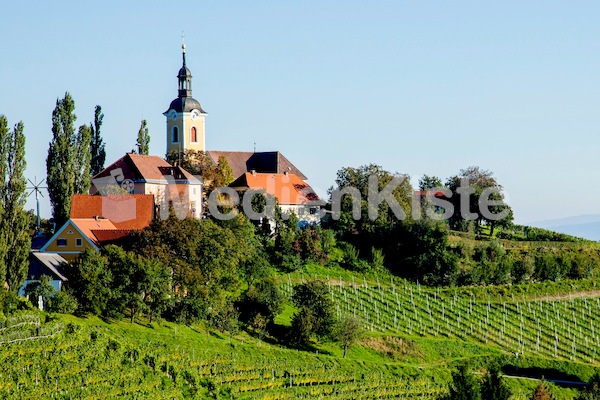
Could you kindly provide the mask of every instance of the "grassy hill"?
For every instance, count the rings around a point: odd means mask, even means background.
[[[600,302],[592,288],[597,284],[594,280],[540,285],[483,288],[435,289],[413,284],[384,275],[362,275],[310,265],[306,271],[279,276],[283,291],[289,296],[293,285],[305,279],[322,279],[327,283],[338,314],[352,314],[361,318],[366,334],[343,360],[343,350],[333,343],[314,343],[312,348],[296,349],[267,336],[262,340],[243,331],[231,333],[209,329],[202,325],[185,326],[162,321],[150,323],[106,322],[96,317],[82,318],[29,311],[4,321],[0,336],[0,397],[13,399],[72,398],[101,399],[120,397],[135,399],[200,398],[272,399],[313,398],[435,398],[445,391],[451,367],[467,359],[480,371],[493,360],[500,360],[508,373],[567,380],[589,380],[598,366]],[[538,381],[509,378],[515,399],[527,399]],[[551,384],[558,399],[572,399],[576,390],[556,387]],[[293,309],[289,304],[276,322],[283,326],[289,325]],[[513,369],[519,352],[519,373]]]

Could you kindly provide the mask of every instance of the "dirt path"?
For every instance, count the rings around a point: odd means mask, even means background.
[[[589,290],[591,291],[586,291],[574,292],[570,294],[562,295],[549,295],[548,297],[544,296],[538,296],[537,299],[540,300],[545,300],[547,299],[551,301],[571,299],[572,298],[589,298],[600,297],[600,290]],[[533,298],[526,298],[527,301],[531,301]]]

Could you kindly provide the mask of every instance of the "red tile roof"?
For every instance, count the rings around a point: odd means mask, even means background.
[[[152,221],[154,214],[154,202],[153,195],[141,195],[137,194],[131,195],[130,194],[102,196],[98,195],[83,195],[77,194],[72,196],[71,215],[71,219],[85,219],[99,217],[105,218],[111,221],[117,229],[142,229],[148,226]]]
[[[113,170],[120,168],[124,176],[117,180],[128,179],[136,182],[145,181],[166,181],[165,175],[171,175],[177,180],[185,180],[199,184],[199,180],[187,171],[179,166],[172,166],[163,159],[157,156],[141,155],[131,153],[127,153],[126,155],[107,167],[102,171],[93,177],[91,180],[101,178],[110,177]]]
[[[299,177],[293,174],[245,173],[230,185],[231,187],[239,190],[252,189],[263,189],[268,193],[274,195],[278,200],[280,204],[290,205],[305,204],[309,202],[319,201],[319,197],[314,192],[310,186]]]
[[[93,218],[81,218],[73,219],[72,217],[71,221],[81,232],[97,246],[99,246],[100,242],[97,238],[93,231],[107,230],[111,230],[113,231],[117,229],[114,224],[110,221],[106,219],[100,218],[97,219]]]
[[[239,178],[245,173],[254,170],[258,173],[269,173],[282,174],[286,172],[297,175],[301,179],[306,179],[308,178],[286,158],[280,153],[276,151],[272,152],[248,152],[226,151],[208,151],[209,155],[215,164],[217,164],[220,156],[225,156],[233,172],[234,180]]]
[[[426,191],[414,191],[415,195],[420,196],[424,196],[431,195],[437,197],[449,197],[443,192],[445,191],[434,191],[428,190]]]
[[[115,230],[92,230],[92,232],[100,244],[104,245],[115,242],[126,237],[130,235],[132,231],[127,229],[119,229]]]

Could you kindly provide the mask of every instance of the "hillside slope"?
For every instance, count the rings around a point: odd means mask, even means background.
[[[579,297],[575,291],[595,285],[592,281],[571,285],[574,291],[569,296],[564,285],[529,285],[527,294],[522,288],[470,288],[440,290],[411,284],[385,276],[367,276],[329,271],[324,276],[314,271],[310,274],[327,282],[338,314],[355,314],[361,318],[367,335],[342,359],[342,349],[332,343],[313,343],[312,348],[296,349],[267,336],[263,341],[244,332],[230,333],[212,330],[200,325],[186,326],[161,321],[150,323],[106,322],[95,317],[81,318],[67,315],[29,314],[6,321],[0,335],[2,350],[0,354],[0,397],[17,399],[64,398],[106,399],[115,397],[138,399],[191,398],[285,399],[316,397],[338,399],[363,398],[435,398],[445,392],[451,367],[468,359],[477,370],[495,360],[501,362],[509,372],[518,350],[521,370],[533,375],[586,381],[596,372],[599,335],[600,300],[591,291]],[[527,398],[537,382],[510,378],[515,400]],[[280,276],[282,289],[288,296],[293,285],[305,279],[301,273]],[[572,399],[576,391],[554,387],[557,398]],[[292,311],[289,307],[276,321],[283,326],[288,325]],[[540,294],[546,289],[547,297]]]

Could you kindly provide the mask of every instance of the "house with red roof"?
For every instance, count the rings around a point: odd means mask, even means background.
[[[70,219],[85,219],[104,218],[109,220],[114,224],[117,229],[131,230],[142,229],[150,225],[155,215],[155,209],[154,196],[146,194],[119,194],[102,196],[100,195],[94,195],[74,194],[72,198]]]
[[[249,189],[264,191],[266,193],[272,195],[277,199],[282,212],[289,213],[294,212],[298,217],[300,226],[320,224],[320,209],[322,202],[312,188],[297,175],[289,173],[281,173],[283,174],[271,173],[245,172],[229,186],[243,193]]]
[[[102,196],[98,195],[85,195],[77,194],[72,196],[71,214],[69,219],[40,250],[41,253],[56,253],[68,261],[74,261],[86,249],[92,249],[97,250],[107,244],[116,243],[130,235],[132,231],[145,228],[152,222],[155,212],[154,196],[141,194],[122,194]]]
[[[219,151],[206,151],[212,160],[217,166],[220,157],[225,157],[233,173],[234,180],[239,179],[244,173],[251,172],[277,174],[294,174],[304,181],[308,178],[282,154],[278,151],[264,152]]]
[[[100,232],[108,230],[114,232],[118,230],[114,224],[109,220],[104,218],[84,218],[82,219],[70,219],[59,229],[55,233],[50,239],[39,251],[42,253],[54,253],[59,255],[69,262],[75,261],[79,256],[83,252],[87,249],[99,250],[103,242],[95,235]],[[130,235],[130,230],[121,230],[123,236]]]
[[[184,216],[202,217],[202,179],[191,174],[180,166],[174,166],[158,156],[142,155],[127,153],[92,178],[91,195],[99,194],[103,196],[118,193],[141,194],[154,196],[154,203],[161,216],[168,215],[169,206],[173,205],[176,209],[182,209],[188,214]]]

